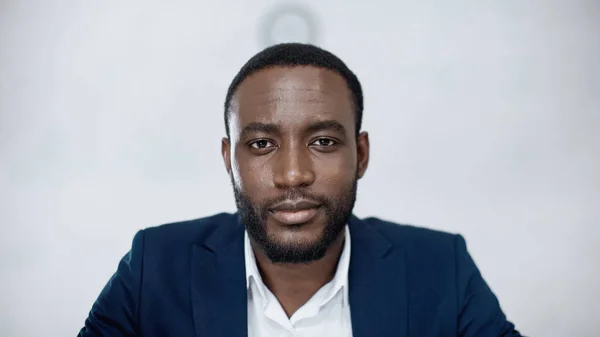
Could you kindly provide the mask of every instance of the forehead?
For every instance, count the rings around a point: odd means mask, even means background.
[[[330,70],[308,66],[300,66],[298,67],[275,67],[261,70],[245,79],[238,88],[231,102],[232,124],[236,122],[240,128],[249,123],[273,123],[291,127],[298,126],[322,120],[335,120],[342,124],[349,131],[354,129],[354,113],[351,94],[344,78]]]

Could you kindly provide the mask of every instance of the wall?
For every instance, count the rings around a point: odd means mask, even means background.
[[[309,38],[343,58],[362,80],[366,101],[364,129],[371,132],[372,162],[366,177],[360,184],[356,213],[464,234],[474,257],[510,319],[528,336],[594,336],[600,304],[600,157],[600,4],[595,1],[377,1],[298,1],[314,21],[314,32],[297,16],[275,23],[275,33],[267,40],[265,20],[280,1],[188,1],[33,1],[0,1],[0,187],[0,335],[5,336],[75,336],[93,302],[140,228],[234,210],[231,188],[220,157],[220,140],[223,135],[222,104],[227,86],[241,65],[269,41]]]

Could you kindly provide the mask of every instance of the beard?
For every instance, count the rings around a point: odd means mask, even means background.
[[[256,202],[242,192],[232,179],[232,182],[236,204],[243,223],[249,236],[259,246],[272,263],[307,263],[321,259],[343,231],[351,214],[356,200],[357,184],[357,178],[349,185],[340,189],[340,194],[334,198],[329,198],[319,195],[312,194],[304,189],[292,188],[284,191],[280,196]],[[313,242],[305,242],[299,241],[282,243],[268,233],[267,222],[270,210],[275,205],[283,200],[307,199],[318,202],[325,215],[325,224],[319,238]],[[303,225],[296,225],[291,227],[298,229]]]

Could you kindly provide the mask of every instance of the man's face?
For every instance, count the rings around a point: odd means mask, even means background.
[[[230,139],[223,139],[222,154],[233,185],[237,207],[250,237],[273,263],[305,263],[322,258],[327,250],[341,234],[353,208],[356,197],[357,180],[364,174],[368,163],[369,143],[367,134],[363,133],[356,137],[354,108],[349,90],[344,79],[332,71],[311,67],[276,67],[259,71],[245,79],[239,87],[231,102],[230,127]]]

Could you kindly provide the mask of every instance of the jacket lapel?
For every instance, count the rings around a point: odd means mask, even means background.
[[[408,326],[407,289],[404,251],[397,247],[393,247],[390,242],[371,225],[352,216],[349,222],[351,237],[351,256],[349,272],[349,296],[353,333],[353,337],[382,337],[386,336],[403,337],[407,336]]]
[[[349,296],[353,333],[353,337],[406,337],[408,329],[407,287],[404,251],[396,246],[392,247],[391,243],[371,225],[352,216],[348,223],[351,233],[351,252],[349,274]],[[193,247],[192,252],[191,288],[193,315],[197,337],[247,337],[247,297],[244,256],[244,229],[236,213],[218,226],[206,241]]]
[[[217,225],[216,229],[207,239],[204,244],[194,245],[192,253],[191,290],[194,322],[197,337],[242,337],[247,336],[247,297],[244,256],[243,226],[236,215],[231,215],[229,220]]]

